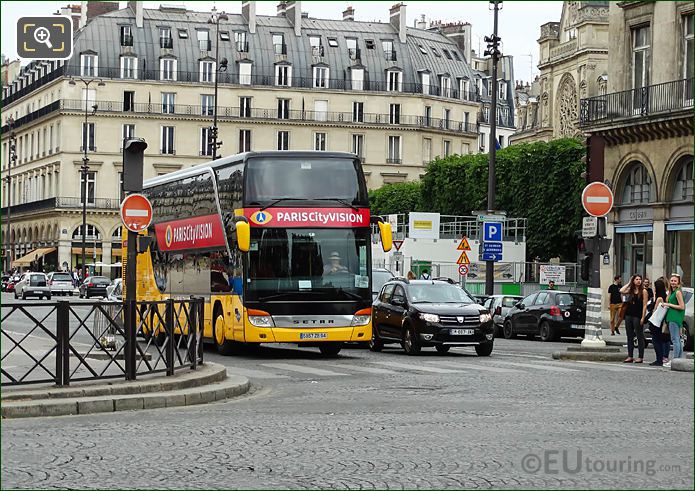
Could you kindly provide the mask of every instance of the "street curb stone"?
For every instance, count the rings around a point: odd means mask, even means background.
[[[676,358],[671,360],[671,371],[692,372],[694,371],[695,363],[694,359]]]
[[[613,353],[620,352],[620,349],[615,347],[589,347],[571,346],[566,349],[570,352],[594,352],[609,353]]]
[[[553,359],[563,360],[586,361],[613,362],[623,361],[625,357],[625,353],[586,351],[564,351],[562,352],[555,352],[551,355]]]

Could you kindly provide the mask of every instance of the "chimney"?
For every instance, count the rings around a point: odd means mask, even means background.
[[[355,19],[355,11],[353,7],[349,5],[345,11],[343,11],[343,20],[346,21],[354,21]]]
[[[424,30],[427,28],[426,18],[425,14],[421,14],[420,19],[421,20],[416,20],[416,28]]]
[[[285,1],[283,0],[278,3],[277,8],[277,16],[280,17],[285,17],[286,15],[286,11],[287,5]]]
[[[80,13],[79,27],[82,28],[86,25],[87,21],[87,2],[88,1],[84,0],[81,2]]]
[[[390,10],[390,23],[399,34],[399,38],[401,43],[406,43],[406,5],[402,3],[399,3],[392,6]]]
[[[256,1],[242,1],[242,16],[244,20],[248,23],[250,33],[255,35],[256,29]]]
[[[136,23],[136,27],[141,28],[143,27],[143,1],[128,1],[128,5],[131,9],[135,15]]]
[[[289,21],[294,27],[294,31],[296,36],[301,36],[302,13],[301,10],[301,1],[288,1],[286,8],[286,15]]]

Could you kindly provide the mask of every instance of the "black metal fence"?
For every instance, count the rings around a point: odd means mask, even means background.
[[[645,117],[660,114],[666,114],[674,111],[693,108],[694,90],[694,78],[689,78],[598,96],[580,100],[580,126],[586,126],[599,123],[606,123],[616,120]]]
[[[202,338],[204,315],[204,300],[201,296],[184,300],[169,300],[154,302],[103,302],[71,303],[66,300],[44,303],[9,303],[1,306],[0,333],[3,348],[0,370],[2,386],[44,383],[53,383],[57,386],[67,386],[72,382],[92,380],[124,378],[132,381],[139,375],[163,373],[169,376],[182,369],[194,369],[203,362]],[[127,328],[129,315],[135,318],[134,328]]]

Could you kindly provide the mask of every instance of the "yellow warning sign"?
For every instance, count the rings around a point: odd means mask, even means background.
[[[461,255],[460,256],[457,261],[457,264],[470,264],[470,261],[466,253],[466,251],[462,251]]]
[[[468,240],[466,236],[464,236],[457,247],[457,250],[470,251],[471,249]]]

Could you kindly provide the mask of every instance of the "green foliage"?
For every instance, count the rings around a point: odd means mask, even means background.
[[[545,142],[513,145],[497,152],[496,165],[496,209],[506,210],[509,216],[527,218],[527,255],[529,259],[539,257],[543,260],[559,256],[562,260],[573,261],[576,257],[575,231],[581,228],[581,193],[585,182],[581,175],[585,167],[581,161],[586,149],[578,140],[568,138]],[[488,154],[458,155],[435,159],[428,165],[421,183],[410,183],[385,186],[370,193],[373,212],[381,214],[415,211],[430,211],[454,215],[470,215],[473,210],[486,210],[487,203]]]

